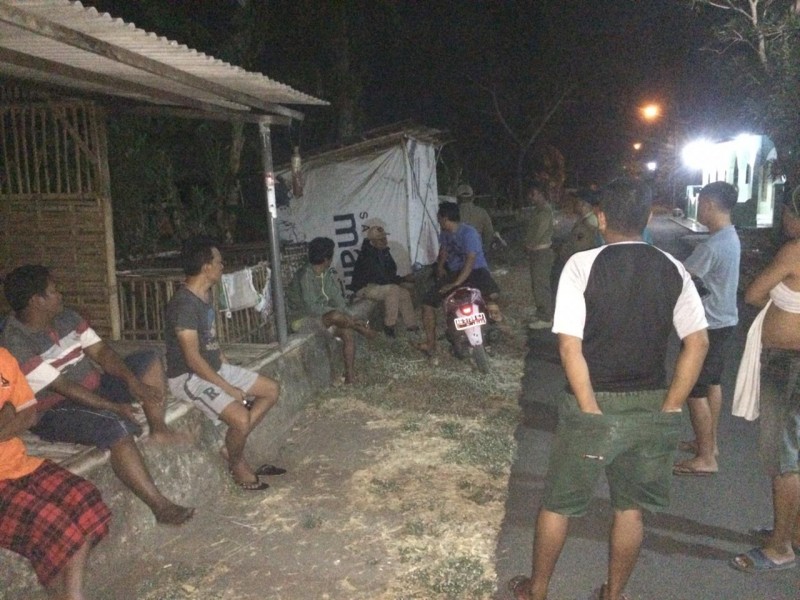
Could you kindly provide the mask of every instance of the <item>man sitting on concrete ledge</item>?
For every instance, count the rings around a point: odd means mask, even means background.
[[[215,422],[221,420],[228,426],[223,453],[234,481],[241,489],[257,491],[267,489],[270,485],[259,480],[259,476],[278,475],[285,473],[284,469],[270,465],[263,465],[253,470],[244,458],[244,449],[248,436],[277,402],[280,388],[276,381],[251,371],[228,363],[220,348],[215,326],[216,314],[211,295],[213,287],[220,282],[223,272],[222,256],[214,241],[204,237],[196,237],[186,241],[182,254],[183,268],[186,275],[185,285],[178,290],[167,305],[165,332],[168,382],[170,390],[176,397],[191,402]]]
[[[297,272],[289,287],[287,299],[293,315],[291,325],[293,332],[311,332],[315,330],[333,327],[335,334],[343,341],[344,381],[347,385],[354,383],[355,340],[353,330],[371,340],[377,335],[375,331],[369,328],[368,323],[353,316],[353,309],[345,300],[340,282],[336,278],[331,267],[335,245],[331,238],[319,237],[311,240],[308,246],[308,263]]]
[[[83,598],[83,579],[90,549],[107,535],[111,514],[94,485],[49,461],[28,456],[23,443],[18,436],[36,422],[38,415],[34,395],[16,361],[8,351],[0,348],[0,545],[29,559],[39,580],[52,599],[79,600]]]
[[[163,442],[180,440],[181,436],[171,431],[164,422],[165,404],[164,373],[160,358],[154,353],[136,353],[124,361],[106,344],[79,314],[62,306],[62,298],[48,269],[39,265],[25,265],[14,270],[4,280],[5,295],[14,312],[8,319],[0,339],[0,344],[8,349],[18,361],[38,401],[39,421],[30,430],[46,441],[82,444],[110,450],[110,464],[117,477],[149,506],[158,523],[180,525],[192,517],[194,509],[175,504],[162,495],[152,479],[134,439],[142,430],[134,416],[133,401],[139,401],[147,419],[152,439]],[[93,365],[92,360],[102,368],[103,374]]]

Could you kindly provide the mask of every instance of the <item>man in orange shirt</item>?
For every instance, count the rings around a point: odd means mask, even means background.
[[[83,581],[89,549],[107,535],[111,514],[94,485],[49,461],[28,456],[19,435],[37,421],[36,401],[33,393],[13,356],[5,349],[0,348],[0,547],[9,549],[29,559],[40,581],[52,598],[67,600],[84,600]]]

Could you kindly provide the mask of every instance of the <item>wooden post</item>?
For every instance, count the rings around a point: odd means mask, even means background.
[[[116,272],[115,249],[113,222],[113,214],[111,200],[110,174],[108,162],[108,145],[106,125],[106,114],[104,110],[92,104],[95,118],[90,120],[94,123],[92,135],[96,137],[96,144],[92,144],[97,148],[98,156],[98,162],[97,167],[98,175],[96,191],[103,215],[104,225],[107,276],[106,281],[107,297],[111,327],[111,338],[119,341],[121,334],[121,321]]]

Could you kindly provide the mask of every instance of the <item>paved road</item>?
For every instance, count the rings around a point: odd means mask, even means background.
[[[743,306],[737,344],[732,350],[723,382],[726,404],[720,428],[720,474],[710,478],[674,478],[671,509],[663,513],[646,515],[646,534],[639,562],[626,591],[632,600],[800,600],[800,568],[760,575],[738,573],[726,564],[730,557],[755,545],[748,532],[750,528],[771,523],[769,480],[763,474],[756,455],[757,425],[729,415],[734,381],[747,327],[755,314]],[[508,598],[504,585],[514,574],[529,573],[534,524],[543,488],[543,479],[555,422],[552,400],[565,383],[557,360],[554,336],[544,331],[531,337],[520,403],[525,417],[515,433],[519,449],[511,474],[506,512],[497,547],[498,598]],[[571,523],[570,534],[551,585],[551,599],[578,600],[593,598],[592,593],[605,578],[607,559],[606,537],[612,513],[604,483],[598,490],[588,515]],[[681,238],[690,232],[663,217],[651,224],[656,244],[684,259],[690,248]],[[686,414],[685,432],[688,439],[692,432]]]

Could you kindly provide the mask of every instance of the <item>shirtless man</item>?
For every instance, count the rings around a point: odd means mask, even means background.
[[[746,290],[745,301],[749,304],[765,308],[753,324],[753,328],[761,326],[761,337],[749,336],[737,384],[737,397],[748,353],[758,352],[757,343],[760,339],[760,436],[759,449],[772,481],[773,509],[773,528],[761,531],[765,538],[763,544],[731,559],[731,566],[739,570],[756,573],[796,567],[796,553],[800,548],[800,352],[800,193],[795,191],[792,201],[783,208],[783,228],[790,240],[779,251],[771,263],[757,276]],[[741,416],[734,400],[734,414]]]

